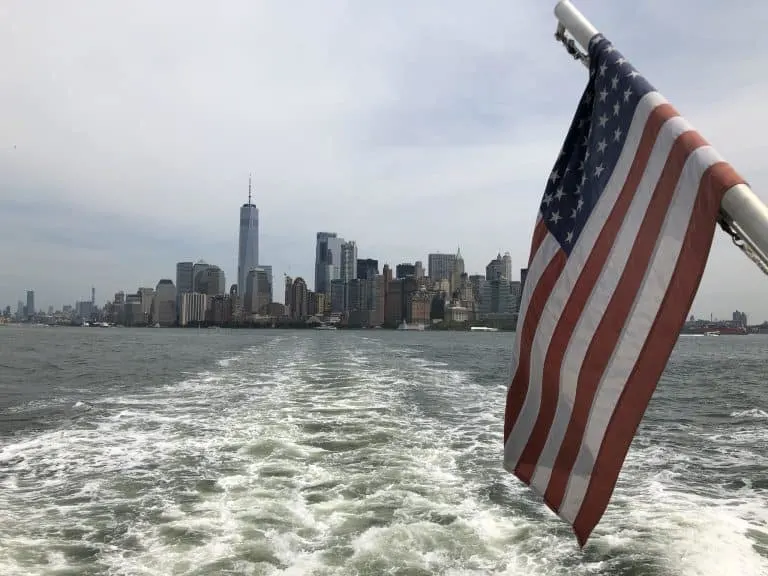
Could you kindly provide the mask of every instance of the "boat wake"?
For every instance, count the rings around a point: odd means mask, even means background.
[[[596,574],[757,575],[768,571],[766,488],[753,470],[767,467],[766,454],[753,448],[767,443],[760,409],[732,412],[742,423],[716,429],[681,423],[670,437],[669,426],[649,422],[637,437],[609,509],[586,550],[579,552],[571,532],[520,483],[501,469],[502,403],[506,377],[495,369],[478,367],[477,354],[467,343],[437,344],[413,334],[421,349],[404,346],[405,334],[373,338],[344,332],[333,338],[301,334],[224,356],[211,367],[168,385],[111,393],[90,402],[94,409],[58,428],[11,439],[0,451],[0,573],[18,575],[50,573],[158,574],[449,574],[592,575]],[[470,341],[500,347],[496,341],[467,336]]]

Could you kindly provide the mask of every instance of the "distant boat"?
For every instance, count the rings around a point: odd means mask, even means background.
[[[325,324],[321,324],[321,325],[315,327],[316,330],[337,330],[337,327],[332,325]]]
[[[500,330],[497,328],[482,326],[471,326],[469,331],[486,332],[497,332]]]
[[[424,331],[425,328],[423,324],[419,324],[409,325],[403,320],[399,326],[398,326],[397,330],[420,331]]]
[[[686,324],[681,331],[682,334],[698,334],[711,336],[714,335],[722,336],[729,335],[743,335],[748,334],[747,328],[743,325],[727,321],[715,321],[713,322],[691,322]]]

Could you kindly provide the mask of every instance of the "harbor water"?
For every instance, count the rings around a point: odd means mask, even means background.
[[[433,574],[754,576],[768,574],[768,336],[681,337],[628,456],[613,499],[587,546],[580,551],[570,529],[501,466],[502,421],[514,334],[453,332],[126,329],[0,327],[0,575],[43,575],[370,574],[423,575]]]

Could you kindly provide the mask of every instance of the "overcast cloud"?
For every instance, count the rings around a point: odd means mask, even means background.
[[[427,252],[462,250],[469,273],[480,273],[497,251],[510,250],[516,269],[526,261],[535,214],[545,183],[586,80],[586,72],[554,42],[553,1],[449,0],[371,2],[315,1],[136,2],[4,0],[0,7],[0,305],[15,305],[26,289],[35,289],[40,307],[86,299],[93,283],[100,304],[117,291],[155,285],[161,277],[175,278],[175,262],[202,258],[225,269],[228,284],[235,281],[238,210],[247,197],[248,172],[253,172],[254,199],[261,213],[261,262],[273,265],[278,286],[282,272],[312,280],[315,232],[334,231],[358,243],[359,255],[392,264],[426,258]],[[749,181],[760,197],[768,199],[768,147],[763,136],[768,127],[768,41],[760,25],[768,21],[768,3],[752,0],[728,4],[706,0],[625,2],[580,0],[579,7]],[[719,233],[693,312],[724,317],[740,307],[754,320],[768,319],[768,280]]]

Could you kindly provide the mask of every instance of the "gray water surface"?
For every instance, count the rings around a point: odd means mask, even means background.
[[[85,329],[0,327],[0,575],[338,574],[703,575],[768,575],[768,337],[682,337],[633,444],[609,508],[584,551],[580,551],[568,527],[501,466],[502,417],[514,334],[347,331]]]

